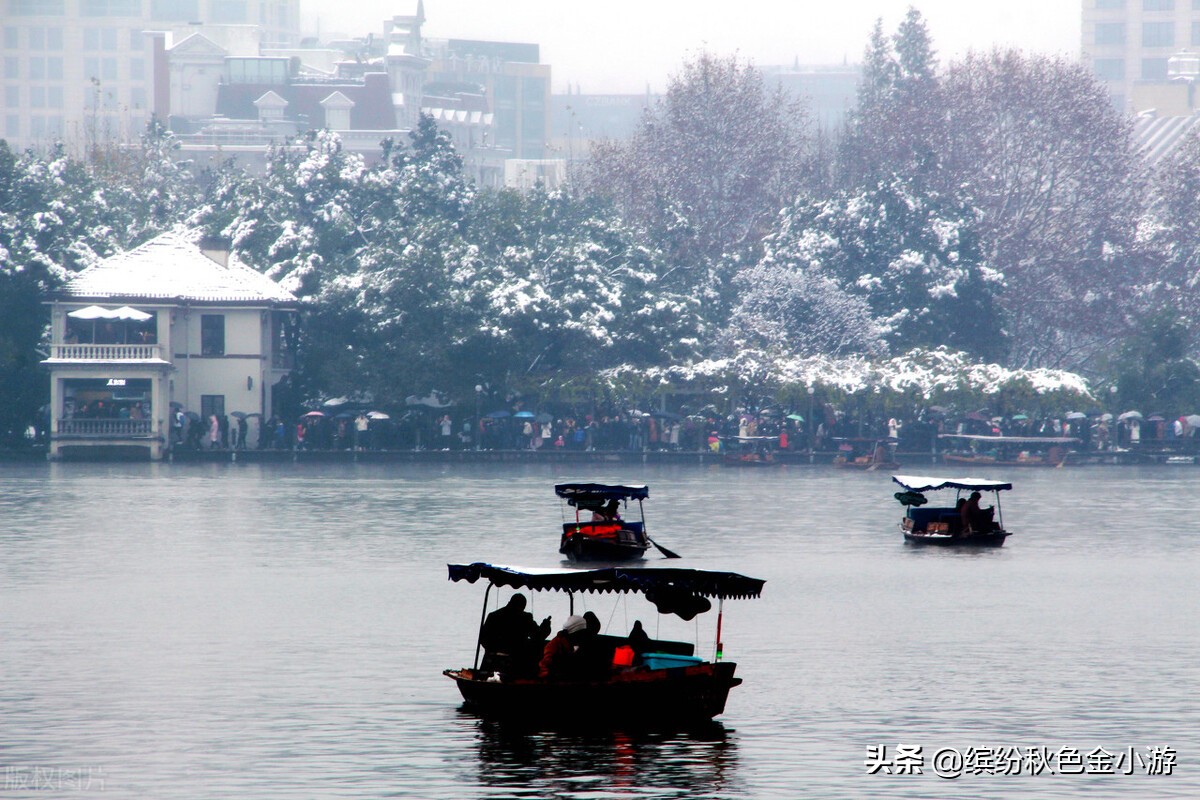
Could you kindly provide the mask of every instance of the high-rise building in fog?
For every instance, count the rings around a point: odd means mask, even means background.
[[[76,148],[93,143],[134,140],[143,128],[154,104],[154,51],[148,31],[170,31],[177,39],[203,24],[245,28],[264,48],[295,47],[300,41],[299,0],[0,0],[0,94],[0,136],[15,148],[44,146],[59,138]]]

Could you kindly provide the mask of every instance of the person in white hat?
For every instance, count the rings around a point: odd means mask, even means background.
[[[539,666],[539,678],[546,680],[570,678],[575,670],[575,654],[579,638],[586,634],[587,624],[583,616],[571,615],[564,624],[562,629],[546,644]]]

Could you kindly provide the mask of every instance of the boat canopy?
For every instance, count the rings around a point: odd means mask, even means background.
[[[555,485],[555,495],[568,500],[571,505],[588,508],[600,506],[612,500],[626,500],[631,499],[642,500],[648,498],[648,487],[644,485],[614,485],[594,483],[567,483]]]
[[[978,441],[999,444],[1043,444],[1047,445],[1079,443],[1080,439],[1073,437],[1016,436],[1001,436],[966,434],[939,434],[938,439],[958,439],[972,441]]]
[[[677,591],[718,599],[759,597],[765,581],[734,573],[678,568],[633,568],[615,567],[587,570],[578,570],[557,568],[533,569],[476,562],[471,564],[448,564],[450,580],[474,583],[481,577],[498,586],[539,591],[633,592],[647,594]]]
[[[892,480],[908,491],[915,492],[924,492],[935,491],[948,488],[964,490],[997,491],[1012,489],[1012,483],[980,478],[969,477],[955,478],[949,478],[922,476],[893,475]]]

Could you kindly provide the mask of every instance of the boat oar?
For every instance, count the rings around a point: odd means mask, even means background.
[[[680,555],[664,547],[656,542],[650,537],[647,534],[646,539],[664,555],[667,559],[681,558]]]

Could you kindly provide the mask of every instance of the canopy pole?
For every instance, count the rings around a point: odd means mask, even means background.
[[[483,629],[486,617],[488,598],[493,584],[489,582],[486,590],[481,613],[479,631],[477,639],[477,647],[473,669],[477,670],[479,667],[480,651],[482,646],[482,637]]]
[[[574,593],[569,591],[568,590],[569,606],[569,612],[572,616],[575,612],[574,607]]]
[[[997,521],[1000,528],[1002,531],[1004,529],[1001,506],[1000,499],[1000,493],[997,489],[994,493]]]
[[[723,613],[723,598],[718,597],[718,612],[716,633],[715,654],[714,662],[721,662],[723,655],[722,631]]]

